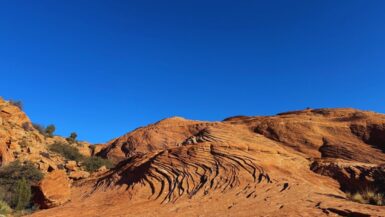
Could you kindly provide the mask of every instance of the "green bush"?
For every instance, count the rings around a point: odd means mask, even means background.
[[[105,167],[110,168],[113,166],[112,162],[106,159],[100,158],[102,157],[91,156],[93,157],[87,157],[81,154],[77,148],[70,145],[58,143],[55,143],[49,147],[49,150],[53,152],[57,153],[64,157],[67,160],[71,160],[79,162],[81,162],[85,169],[86,170],[90,172],[94,172],[98,169],[103,166],[107,166]]]
[[[17,181],[15,191],[16,189],[15,196],[13,199],[13,204],[16,210],[23,210],[29,207],[29,206],[31,202],[31,187],[30,185],[25,178],[21,178],[23,179]]]
[[[50,151],[57,153],[63,156],[65,159],[70,160],[79,161],[83,160],[84,156],[81,154],[77,148],[69,145],[58,143],[54,143],[56,144],[52,144],[49,148]]]
[[[39,170],[30,162],[26,162],[23,164],[18,161],[14,161],[7,165],[0,168],[0,185],[3,186],[15,183],[15,181],[24,178],[30,182],[32,184],[37,184],[43,177],[43,175],[40,170]]]
[[[53,133],[55,132],[56,128],[55,126],[51,124],[52,125],[47,126],[45,130],[45,134],[49,137],[53,137]]]
[[[72,132],[68,138],[67,139],[68,142],[71,143],[75,143],[77,138],[77,133],[76,132]]]
[[[12,211],[11,207],[5,202],[6,201],[0,200],[0,214],[5,215],[6,215],[12,212]]]
[[[43,178],[43,174],[29,162],[26,162],[23,164],[18,161],[13,162],[0,168],[0,200],[2,200],[8,204],[13,208],[20,210],[28,207],[31,203],[31,185],[36,184]]]
[[[112,162],[106,159],[104,159],[100,157],[92,156],[93,157],[86,158],[83,162],[83,164],[86,170],[90,172],[94,172],[100,168],[100,167],[105,166],[108,168],[112,168],[113,165]]]
[[[45,132],[46,130],[44,126],[36,123],[32,123],[32,126],[38,131],[39,131],[40,134],[45,135]]]

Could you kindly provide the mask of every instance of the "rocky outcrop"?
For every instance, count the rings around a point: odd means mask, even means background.
[[[73,171],[69,172],[69,176],[68,174],[69,178],[70,178],[74,180],[84,179],[90,177],[90,173],[86,171]]]
[[[361,192],[369,190],[375,190],[381,192],[385,192],[385,165],[367,164],[342,160],[329,160],[318,160],[311,164],[311,170],[322,175],[331,177],[339,182],[342,190],[349,193]]]
[[[71,193],[69,180],[66,174],[63,170],[56,170],[49,173],[45,175],[45,176],[38,186],[35,191],[34,198],[34,202],[38,204],[40,208],[45,209],[55,207],[63,204],[69,201]]]
[[[307,109],[265,117],[252,117],[240,116],[229,118],[221,122],[212,122],[192,121],[181,118],[170,118],[148,126],[137,129],[104,145],[99,145],[92,152],[118,162],[116,167],[79,181],[74,181],[72,201],[63,206],[36,213],[35,217],[55,216],[59,217],[76,216],[90,217],[95,216],[139,216],[235,216],[239,217],[260,216],[384,216],[385,207],[357,203],[349,200],[345,193],[358,191],[362,186],[372,186],[382,191],[384,172],[385,155],[383,147],[383,126],[385,122],[385,115],[351,109]]]
[[[48,137],[42,134],[38,130],[34,128],[32,123],[26,114],[22,111],[20,107],[9,101],[4,100],[0,97],[0,165],[5,164],[15,160],[32,162],[36,167],[44,173],[48,173],[54,170],[60,169],[64,169],[63,166],[66,165],[66,160],[60,155],[49,150],[49,146],[56,143],[71,145],[77,148],[82,155],[87,156],[91,156],[92,152],[92,145],[86,142],[69,143],[66,138],[59,136]],[[68,165],[67,166],[68,171],[77,170],[82,170],[79,165]]]
[[[65,164],[65,168],[69,171],[77,171],[79,169],[78,164],[76,161],[69,161]]]
[[[381,163],[385,162],[385,150],[383,144],[385,144],[384,130],[385,116],[377,113],[352,109],[307,109],[307,110],[282,113],[276,116],[258,117],[237,117],[225,119],[225,122],[240,125],[245,125],[255,132],[273,140],[277,141],[290,148],[313,158],[329,158],[342,159],[367,163]]]
[[[22,146],[21,148],[19,144],[25,141],[25,143],[30,142],[27,137],[34,137],[33,132],[26,131],[24,128],[29,129],[31,123],[28,117],[22,112],[20,108],[14,105],[10,102],[4,100],[0,97],[0,164],[5,164],[9,162],[14,160],[22,150]],[[41,138],[36,138],[31,142],[35,142]],[[35,136],[39,137],[38,135]]]
[[[108,158],[116,163],[129,157],[139,154],[164,150],[168,148],[178,147],[183,141],[192,136],[212,123],[188,120],[178,117],[174,117],[165,119],[154,124],[134,130],[134,131],[122,136],[107,143],[103,149],[97,152],[97,155]]]

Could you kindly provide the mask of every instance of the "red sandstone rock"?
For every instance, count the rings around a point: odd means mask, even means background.
[[[70,200],[70,193],[71,195],[69,179],[66,174],[63,170],[55,170],[50,173],[46,174],[45,176],[39,185],[35,197],[35,203],[39,204],[40,208],[50,208],[58,206],[63,204]]]
[[[385,207],[357,203],[348,200],[344,192],[347,187],[357,188],[361,185],[380,183],[384,176],[384,171],[381,165],[385,163],[384,146],[384,133],[385,115],[351,109],[327,109],[309,110],[291,112],[269,117],[250,117],[240,116],[227,119],[222,122],[207,122],[191,121],[180,118],[167,119],[129,133],[106,144],[99,154],[120,163],[115,168],[90,179],[77,182],[73,190],[72,201],[66,205],[34,214],[35,217],[58,216],[56,217],[79,216],[91,217],[96,216],[230,216],[244,217],[257,216],[384,216]]]

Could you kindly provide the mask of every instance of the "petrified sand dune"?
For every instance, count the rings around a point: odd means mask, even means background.
[[[182,141],[198,132],[210,123],[186,120],[186,119],[178,117],[172,117],[174,118],[169,118],[150,125],[146,127],[139,128],[123,136],[113,140],[106,144],[106,147],[101,150],[96,154],[103,157],[106,157],[116,162],[135,155],[159,150],[163,150],[167,148],[177,147],[180,143]]]
[[[348,200],[343,190],[353,190],[369,183],[378,186],[383,186],[385,174],[381,164],[385,163],[383,140],[385,115],[349,109],[324,109],[292,112],[269,117],[234,117],[216,123],[192,121],[180,118],[167,119],[147,127],[140,128],[120,138],[111,141],[99,154],[120,161],[115,168],[98,177],[75,183],[72,193],[72,201],[62,206],[38,212],[32,216],[191,216],[385,216],[385,207],[357,203]]]
[[[263,135],[284,145],[314,158],[338,158],[369,163],[385,163],[385,115],[372,112],[368,112],[352,109],[309,109],[307,110],[283,113],[276,116],[262,117],[228,118],[224,122],[235,124],[245,125],[255,132]]]

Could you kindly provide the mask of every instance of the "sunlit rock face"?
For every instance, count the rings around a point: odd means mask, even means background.
[[[385,159],[383,142],[385,115],[352,109],[307,109],[300,111],[287,112],[275,116],[261,117],[239,116],[228,118],[221,122],[192,121],[177,117],[166,119],[156,123],[133,131],[106,144],[99,145],[93,153],[110,159],[116,162],[117,166],[110,170],[105,170],[98,175],[76,183],[72,189],[71,201],[62,206],[36,213],[33,216],[165,216],[364,216],[383,216],[385,208],[351,201],[345,192],[358,190],[363,185],[378,185],[383,177],[383,166]]]

